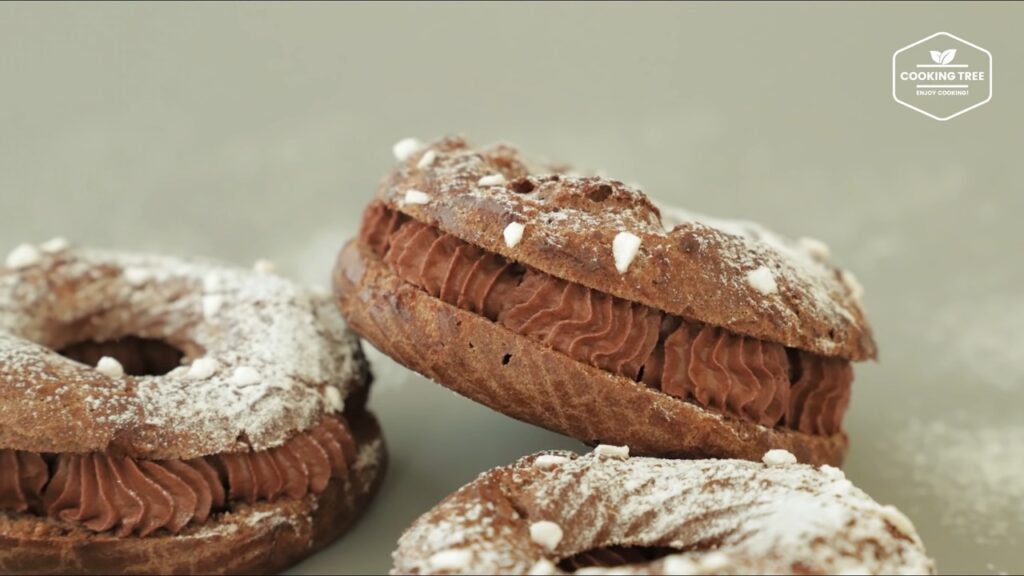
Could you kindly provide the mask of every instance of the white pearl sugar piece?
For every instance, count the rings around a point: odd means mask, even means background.
[[[503,231],[503,235],[506,246],[513,248],[521,242],[525,228],[523,224],[516,222],[512,222],[507,225]]]
[[[257,259],[252,268],[257,272],[263,274],[272,274],[276,273],[277,268],[275,263],[269,260],[265,259]]]
[[[153,278],[152,274],[146,269],[134,267],[130,267],[122,269],[122,277],[130,284],[134,286],[138,286],[143,284]]]
[[[407,204],[424,205],[430,202],[430,196],[422,191],[411,189],[405,193],[404,203]]]
[[[153,274],[144,269],[136,268],[127,268],[121,271],[121,275],[127,282],[133,286],[138,286],[147,282],[153,279]]]
[[[672,555],[664,558],[662,568],[663,573],[667,575],[680,576],[690,576],[698,574],[698,564],[691,559],[682,555]]]
[[[219,363],[215,360],[211,358],[199,358],[192,362],[187,374],[189,378],[196,380],[206,380],[213,376],[219,368]]]
[[[101,357],[96,366],[96,370],[107,377],[116,379],[124,376],[124,369],[120,362],[114,358],[107,356]]]
[[[221,309],[224,300],[222,295],[213,294],[211,295],[204,295],[202,298],[203,317],[209,318],[217,314],[217,312]]]
[[[51,239],[41,244],[40,249],[44,252],[50,254],[54,254],[62,252],[66,250],[70,247],[70,243],[66,238],[58,236]]]
[[[481,177],[478,181],[478,186],[499,186],[503,185],[507,182],[503,174],[498,173]]]
[[[620,232],[614,237],[612,249],[616,268],[619,273],[623,275],[627,271],[638,252],[642,240],[637,236],[629,232]]]
[[[531,524],[529,529],[531,539],[536,543],[542,546],[548,551],[554,551],[563,538],[563,529],[557,524],[550,521],[539,521]]]
[[[842,480],[846,478],[845,473],[839,468],[828,465],[822,465],[818,470],[826,476],[835,480]]]
[[[435,160],[437,156],[436,151],[432,150],[427,150],[420,158],[416,165],[417,169],[421,170],[426,168],[432,165]]]
[[[448,549],[434,554],[429,558],[428,563],[433,571],[459,571],[468,568],[472,557],[471,551],[464,549]]]
[[[26,243],[18,246],[11,251],[8,255],[5,263],[8,268],[15,269],[23,269],[37,264],[41,259],[41,254],[35,246]]]
[[[570,460],[568,457],[551,454],[544,454],[537,457],[534,461],[534,465],[542,469],[549,469],[569,462]]]
[[[529,572],[529,576],[553,576],[558,573],[556,565],[546,558],[542,558],[535,563],[531,568]]]
[[[261,380],[261,376],[257,370],[247,366],[240,366],[234,370],[230,380],[230,383],[237,386],[248,386],[256,384]]]
[[[333,386],[327,386],[324,390],[324,401],[326,405],[331,411],[336,413],[344,411],[344,402],[340,390]]]
[[[629,446],[619,446],[600,444],[593,451],[594,455],[600,458],[606,458],[625,459],[629,458]]]
[[[894,506],[890,505],[882,505],[881,510],[882,516],[900,532],[915,541],[919,541],[919,537],[911,520],[901,511]]]
[[[771,270],[767,266],[762,266],[747,273],[747,280],[748,284],[761,294],[768,295],[777,292],[778,288],[775,278]]]
[[[825,243],[817,239],[809,237],[800,237],[797,242],[799,247],[818,261],[826,261],[830,258],[831,252],[830,247]]]
[[[701,572],[708,574],[713,574],[720,573],[726,569],[731,563],[730,559],[725,553],[718,551],[712,551],[700,557],[699,560]]]
[[[793,454],[786,450],[780,449],[772,449],[765,453],[762,459],[763,463],[769,466],[779,466],[792,465],[797,463],[797,459]]]
[[[846,270],[842,270],[841,275],[841,281],[850,293],[852,297],[855,301],[860,302],[864,294],[864,289],[861,283],[857,279],[852,272]]]
[[[403,162],[407,160],[417,152],[422,149],[424,145],[418,139],[409,137],[400,140],[393,145],[392,150],[394,156],[398,161]]]

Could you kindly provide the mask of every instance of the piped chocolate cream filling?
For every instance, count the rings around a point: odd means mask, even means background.
[[[850,398],[852,371],[849,361],[810,353],[674,316],[645,305],[618,298],[541,272],[484,250],[375,202],[365,212],[359,239],[405,281],[450,304],[485,317],[518,334],[536,340],[576,360],[631,379],[714,412],[771,427],[781,426],[816,436],[838,433]]]
[[[175,535],[188,525],[205,523],[214,513],[228,509],[232,502],[252,504],[258,501],[275,501],[280,498],[301,499],[310,493],[321,494],[332,478],[345,479],[356,458],[356,445],[343,417],[326,417],[316,427],[296,435],[283,445],[266,451],[216,455],[184,461],[148,461],[102,453],[80,454],[40,454],[6,449],[0,451],[0,509],[40,515],[78,524],[97,532],[112,531],[122,537],[132,535],[144,537],[163,529]]]

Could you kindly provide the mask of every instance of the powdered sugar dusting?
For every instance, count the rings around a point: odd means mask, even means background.
[[[931,369],[936,374],[956,373],[960,379],[984,385],[1000,392],[1024,391],[1024,317],[1024,300],[1016,289],[1004,294],[993,294],[984,299],[972,298],[955,299],[928,313],[929,319],[923,332],[930,346],[943,350],[943,354],[937,354]]]
[[[401,164],[378,193],[383,201],[401,208],[411,204],[405,198],[409,188],[429,194],[429,207],[409,215],[454,234],[468,236],[461,239],[513,259],[522,258],[540,270],[625,299],[656,307],[672,314],[720,326],[749,336],[776,341],[824,355],[861,359],[875,356],[874,345],[864,325],[863,309],[827,260],[828,247],[815,240],[789,241],[753,223],[716,219],[668,207],[656,207],[640,190],[612,179],[575,175],[564,166],[538,165],[508,145],[473,150],[462,138],[447,138],[430,145],[436,156],[425,170]],[[486,236],[473,239],[472,223],[462,221],[475,215],[493,214],[528,226],[531,234],[514,245],[515,255],[485,217]],[[701,266],[687,277],[675,277],[670,266],[675,262]],[[587,274],[588,265],[614,266],[622,278],[612,279],[603,273]],[[709,286],[716,286],[716,296],[700,296],[709,306],[695,306],[694,288],[706,295]],[[752,284],[746,275],[765,266],[771,272],[771,282],[763,272],[757,272]],[[506,185],[484,186],[501,176]],[[579,266],[560,267],[567,257]],[[718,312],[718,308],[736,309],[731,316]],[[762,321],[767,316],[774,318],[772,328]]]
[[[829,317],[841,316],[847,318],[851,315],[844,307],[836,306],[832,295],[835,288],[835,275],[828,265],[829,248],[823,243],[813,239],[805,238],[795,242],[787,239],[754,222],[717,218],[666,205],[658,205],[667,229],[671,230],[679,226],[702,226],[722,233],[734,240],[732,244],[723,244],[727,262],[731,267],[756,270],[768,263],[772,263],[773,282],[780,277],[793,286],[801,285],[807,288],[816,313]],[[851,294],[855,302],[859,303],[855,295]]]
[[[460,570],[464,573],[525,573],[533,567],[540,558],[534,557],[508,559],[509,554],[499,543],[506,543],[517,537],[521,538],[524,549],[531,547],[528,540],[527,528],[515,529],[499,520],[499,502],[475,500],[468,503],[452,502],[451,508],[432,518],[432,522],[425,525],[415,525],[406,532],[399,541],[399,548],[395,555],[395,566],[391,574],[424,573],[433,569],[430,559],[434,554],[455,549],[473,549],[472,564]],[[416,551],[416,558],[401,557],[404,548]],[[427,557],[418,557],[422,553]]]
[[[464,571],[474,573],[526,573],[544,559],[555,561],[592,548],[607,546],[667,546],[685,551],[700,542],[716,541],[715,550],[685,552],[652,562],[650,572],[641,565],[621,567],[632,573],[677,571],[703,573],[793,573],[795,564],[808,573],[836,573],[862,566],[874,573],[932,573],[935,567],[922,548],[911,525],[898,520],[894,527],[892,509],[878,504],[846,480],[805,465],[767,467],[759,463],[734,460],[607,459],[563,453],[572,461],[552,469],[539,469],[528,456],[512,466],[484,475],[420,519],[401,539],[396,554],[396,572],[419,572],[430,555],[459,542],[474,549],[474,561]],[[564,531],[556,557],[532,544],[530,525],[545,521],[559,525]],[[483,499],[482,495],[504,493],[511,502]],[[509,517],[509,507],[518,513]]]
[[[299,285],[279,277],[205,261],[77,249],[43,256],[38,266],[16,272],[0,272],[0,345],[5,369],[19,375],[21,393],[28,398],[37,393],[35,372],[59,365],[68,386],[88,404],[106,408],[93,416],[132,438],[144,458],[183,457],[165,452],[166,436],[188,439],[190,456],[249,448],[260,450],[281,444],[296,430],[312,427],[324,410],[323,388],[336,385],[343,397],[360,385],[360,369],[354,355],[358,345],[329,298],[316,297]],[[186,368],[161,376],[124,376],[133,394],[120,396],[105,386],[94,385],[95,372],[51,351],[82,340],[106,341],[129,335],[166,341],[184,351]],[[206,317],[210,295],[222,299],[218,312],[212,319]]]
[[[933,515],[940,526],[958,537],[967,538],[981,545],[1012,542],[1019,529],[1013,514],[1005,514],[1009,510],[1024,510],[1024,424],[1017,422],[976,424],[957,418],[947,421],[926,421],[913,418],[879,449],[897,448],[895,457],[903,460],[908,466],[886,471],[894,482],[904,483],[919,498],[943,503],[927,511]]]

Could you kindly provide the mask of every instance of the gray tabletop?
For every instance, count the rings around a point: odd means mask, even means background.
[[[63,235],[80,244],[209,255],[243,263],[270,257],[289,276],[325,285],[334,254],[355,228],[360,210],[392,163],[390,145],[399,138],[463,132],[476,142],[513,141],[532,152],[640,183],[651,195],[701,212],[758,220],[785,233],[819,238],[860,278],[881,351],[881,361],[858,367],[848,428],[853,446],[845,469],[853,481],[878,499],[907,511],[944,572],[1021,572],[1024,504],[1024,324],[1021,160],[1023,138],[1021,5],[754,4],[525,5],[521,4],[1,5],[0,15],[0,243],[7,246]],[[481,471],[539,449],[580,445],[478,407],[374,354],[378,381],[373,400],[391,446],[394,464],[382,493],[364,521],[341,542],[295,569],[301,573],[384,571],[400,531],[430,506]],[[896,49],[942,29],[971,40],[994,54],[993,101],[948,122],[937,122],[892,101],[891,56]]]

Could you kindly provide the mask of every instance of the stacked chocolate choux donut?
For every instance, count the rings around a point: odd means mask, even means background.
[[[334,541],[360,516],[380,484],[387,462],[379,424],[365,408],[371,373],[358,343],[329,298],[272,274],[265,263],[250,271],[213,262],[73,248],[60,239],[38,246],[24,245],[12,252],[0,274],[0,574],[232,574],[275,573]]]
[[[772,447],[791,450],[802,462],[840,464],[848,443],[840,425],[850,399],[853,361],[875,357],[875,346],[848,273],[832,268],[820,253],[749,227],[720,227],[697,219],[672,223],[639,191],[612,180],[531,173],[517,152],[507,147],[475,152],[458,139],[446,139],[404,163],[384,182],[376,200],[366,209],[359,236],[342,250],[334,277],[343,312],[352,327],[371,343],[403,364],[495,410],[588,442],[628,445],[637,455],[758,458]]]
[[[568,573],[689,574],[734,573],[928,573],[935,570],[909,520],[892,507],[880,506],[846,480],[839,468],[849,444],[841,422],[850,402],[854,362],[875,358],[876,349],[860,300],[862,290],[853,275],[830,264],[827,246],[814,240],[789,241],[754,224],[718,220],[673,209],[661,210],[638,189],[608,178],[580,176],[534,165],[511,146],[473,149],[462,138],[447,138],[427,146],[408,139],[394,146],[399,163],[365,211],[359,235],[344,247],[335,266],[334,285],[342,311],[354,331],[397,361],[460,394],[500,412],[596,446],[591,456],[546,452],[485,473],[425,514],[403,535],[394,556],[394,574]]]

